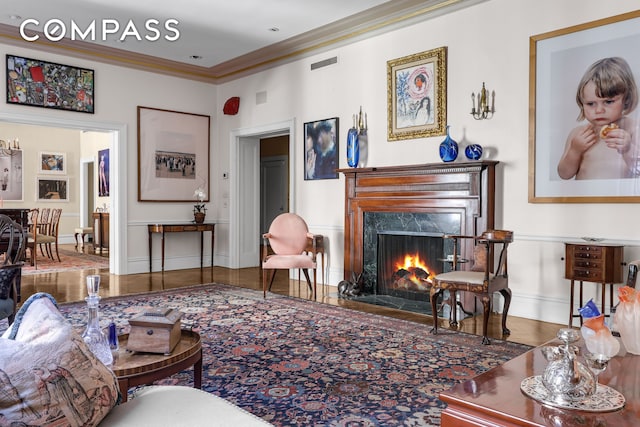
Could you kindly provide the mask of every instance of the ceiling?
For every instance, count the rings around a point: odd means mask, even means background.
[[[230,80],[308,55],[313,54],[415,21],[422,20],[486,0],[238,0],[135,0],[23,0],[4,3],[0,15],[0,42],[117,64],[200,80],[218,82]],[[25,37],[38,38],[34,41],[26,41]],[[95,33],[90,31],[95,21]],[[71,31],[75,24],[77,31]]]

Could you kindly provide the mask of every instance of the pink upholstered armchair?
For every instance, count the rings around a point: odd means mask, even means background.
[[[310,253],[305,252],[308,237],[312,239],[314,243],[313,234],[309,232],[306,222],[298,215],[291,213],[282,213],[273,220],[268,233],[263,234],[264,241],[262,262],[263,276],[263,292],[266,299],[267,283],[267,270],[272,270],[269,285],[270,291],[277,269],[300,269],[304,272],[310,291],[316,296],[316,268],[315,249]],[[308,269],[313,269],[313,288],[311,284]],[[269,246],[273,254],[269,253]]]

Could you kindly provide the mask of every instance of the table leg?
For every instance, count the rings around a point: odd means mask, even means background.
[[[118,384],[120,391],[121,397],[121,401],[122,403],[127,402],[128,398],[128,392],[129,386],[128,381],[125,377],[125,379],[118,379]]]
[[[574,280],[571,280],[570,291],[570,307],[568,327],[571,328],[573,323],[573,313],[574,293]]]
[[[194,388],[201,389],[202,387],[202,368],[203,364],[202,357],[202,350],[200,350],[199,354],[199,358],[194,365]]]
[[[152,236],[153,234],[150,230],[148,234],[149,253],[149,271],[151,274],[152,270]]]
[[[161,264],[162,268],[162,272],[164,272],[165,262],[165,235],[164,231],[162,231],[161,236],[161,241],[162,255]]]
[[[215,226],[214,224],[214,228],[211,229],[211,268],[213,268],[213,250],[214,246],[213,244],[215,240],[216,232]]]
[[[582,308],[583,306],[583,281],[580,281],[579,284],[580,284],[579,297],[579,304],[578,308]],[[579,314],[578,316],[580,321],[580,326],[582,326],[582,318]]]
[[[203,267],[203,237],[204,231],[201,231],[200,242],[200,252],[201,270]]]

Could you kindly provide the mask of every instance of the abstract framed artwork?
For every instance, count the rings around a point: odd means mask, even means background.
[[[138,200],[150,202],[191,202],[194,198],[194,191],[199,187],[207,194],[205,201],[209,201],[210,151],[210,116],[138,106],[137,110],[138,122]]]
[[[38,157],[39,163],[38,172],[44,174],[66,174],[67,169],[66,158],[66,153],[48,152],[40,152]]]
[[[12,55],[6,55],[6,102],[10,104],[16,104],[89,113],[94,114],[94,70],[81,68]]]
[[[639,106],[640,60],[640,10],[530,37],[529,170],[529,203],[627,203],[640,201],[640,110]]]
[[[447,101],[446,97],[447,83],[447,47],[442,47],[392,60],[387,62],[387,75],[388,89],[387,93],[388,115],[388,140],[392,141],[442,135],[446,134],[447,112]]]
[[[98,197],[108,197],[110,190],[110,185],[109,166],[110,162],[109,149],[98,150]]]
[[[338,177],[339,129],[339,119],[336,117],[304,123],[304,180],[338,179]]]
[[[39,201],[65,202],[69,201],[69,183],[68,178],[53,178],[37,177],[36,182],[36,200]]]

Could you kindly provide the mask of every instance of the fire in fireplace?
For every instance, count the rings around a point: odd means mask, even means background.
[[[444,241],[442,234],[424,233],[401,233],[386,232],[378,234],[377,288],[375,293],[379,295],[387,295],[414,300],[424,300],[429,298],[424,294],[429,292],[433,276],[442,272],[442,259],[444,255]]]
[[[396,262],[395,271],[392,276],[390,285],[392,289],[403,289],[421,291],[427,291],[431,285],[433,275],[430,268],[421,260],[419,253],[412,255],[405,255],[403,262]]]

